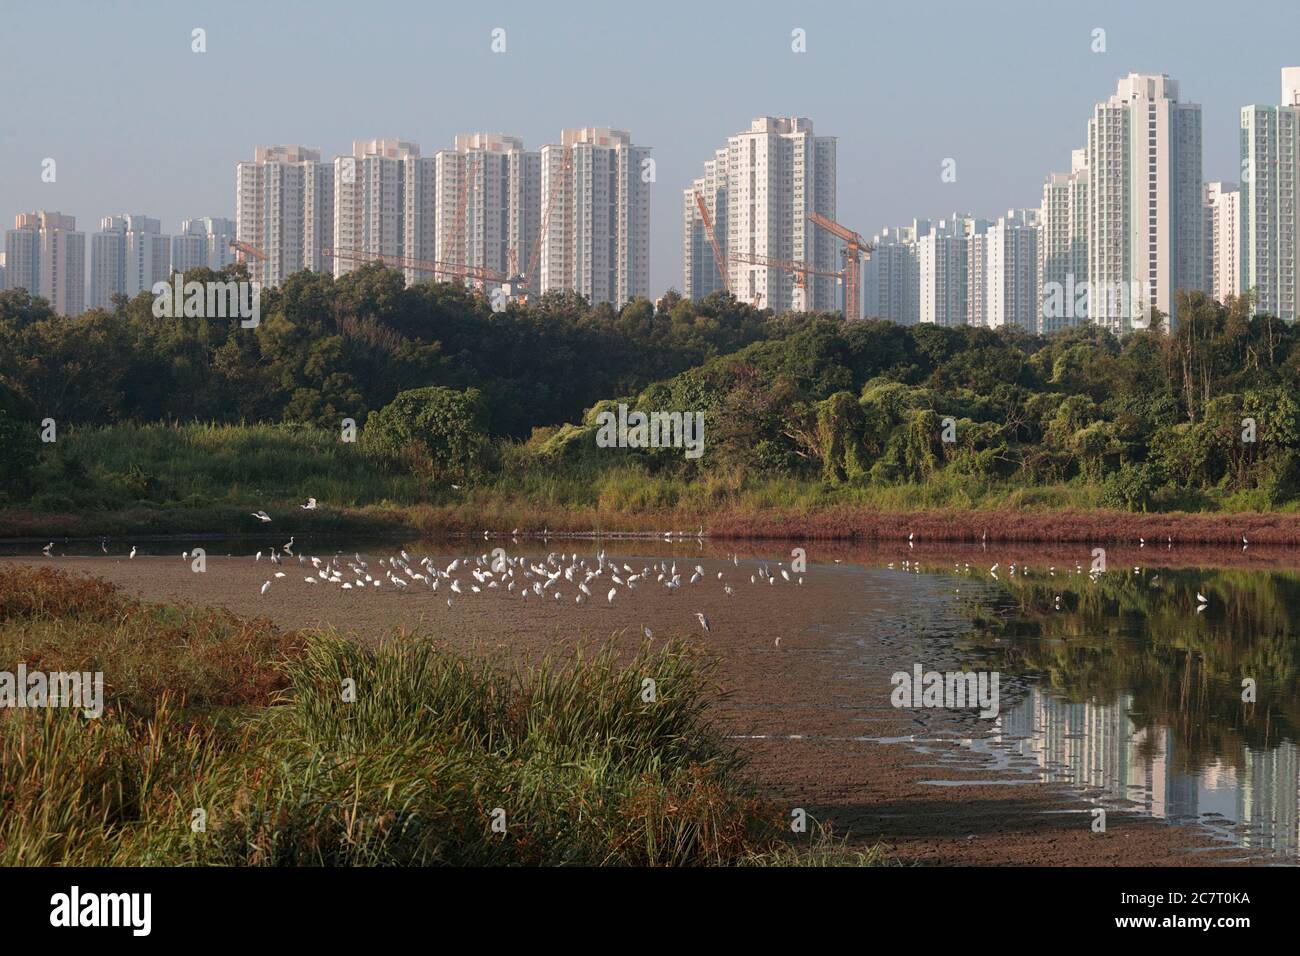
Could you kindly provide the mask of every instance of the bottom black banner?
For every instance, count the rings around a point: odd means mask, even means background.
[[[1228,942],[1241,932],[1282,929],[1294,909],[1295,883],[1290,868],[1086,869],[953,869],[903,867],[829,870],[787,869],[652,871],[616,870],[444,870],[0,869],[0,900],[15,940],[48,934],[128,943],[318,941],[334,945],[427,929],[431,919],[473,926],[476,919],[486,920],[495,944],[513,932],[533,943],[562,917],[566,926],[587,930],[634,925],[652,933],[657,919],[716,924],[733,940],[752,931],[767,936],[786,922],[806,939],[820,925],[830,935],[842,932],[845,918],[887,934],[901,926],[968,932],[976,927],[1065,933],[1070,939],[1199,933]],[[526,921],[533,913],[551,920],[540,925]]]

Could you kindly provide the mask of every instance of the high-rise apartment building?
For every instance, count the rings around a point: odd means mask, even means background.
[[[1039,291],[1037,250],[1039,209],[1010,210],[987,228],[983,235],[985,273],[984,288],[985,303],[982,321],[977,324],[972,316],[971,322],[991,329],[1014,325],[1031,332],[1037,332]]]
[[[1282,69],[1282,102],[1276,106],[1249,105],[1241,110],[1240,142],[1242,181],[1240,188],[1241,222],[1241,286],[1255,295],[1254,310],[1294,321],[1300,308],[1297,278],[1300,273],[1300,242],[1297,199],[1300,188],[1300,66]]]
[[[487,269],[509,277],[517,277],[527,270],[537,248],[542,206],[541,153],[525,150],[521,138],[498,133],[477,133],[456,136],[455,148],[436,153],[436,222],[431,223],[439,261]],[[536,288],[535,277],[528,278]]]
[[[1175,290],[1200,290],[1203,284],[1202,179],[1202,143],[1200,106],[1179,101],[1177,82],[1166,75],[1133,74],[1120,80],[1115,95],[1096,105],[1088,127],[1089,213],[1089,313],[1092,320],[1119,332],[1148,327],[1152,305],[1176,322]]]
[[[884,229],[871,240],[876,251],[863,263],[863,315],[868,318],[880,318],[907,325],[915,325],[920,321],[919,290],[920,279],[917,252],[917,240],[930,232],[931,224],[929,220],[915,220],[911,226]]]
[[[988,227],[987,221],[960,214],[936,222],[927,233],[916,240],[918,283],[918,319],[919,323],[952,326],[967,324],[970,320],[970,275],[972,263],[972,237],[983,236]],[[975,264],[978,272],[983,273],[986,247],[982,238],[976,241]],[[977,285],[977,312],[982,315],[984,291],[982,275]]]
[[[353,155],[337,157],[333,164],[334,199],[333,214],[333,238],[341,253],[396,257],[406,256],[407,192],[408,165],[414,165],[414,178],[419,185],[420,151],[417,144],[398,139],[376,139],[353,142]],[[354,271],[364,265],[364,259],[340,255],[334,257],[331,267],[334,275],[340,276]]]
[[[160,220],[140,215],[122,215],[102,218],[99,232],[91,236],[91,308],[112,309],[114,295],[124,295],[129,299],[144,291],[150,290],[156,282],[167,281],[171,270],[171,237],[162,234]]]
[[[695,180],[683,194],[684,248],[684,296],[695,301],[723,288],[730,273],[727,246],[727,186],[728,150],[723,148],[716,151],[713,159],[705,162],[703,175]],[[699,207],[702,200],[717,244],[716,254]],[[719,268],[719,255],[723,264]]]
[[[245,259],[253,280],[268,286],[277,286],[288,276],[305,268],[321,270],[328,266],[323,250],[333,245],[333,218],[332,175],[321,163],[319,150],[292,145],[256,147],[254,160],[237,164],[236,229],[238,240],[260,250],[264,258],[250,256]]]
[[[1088,193],[1089,177],[1086,148],[1072,151],[1071,171],[1067,173],[1051,173],[1045,183],[1038,218],[1037,252],[1038,256],[1038,298],[1036,332],[1051,333],[1087,319],[1086,309],[1075,310],[1076,292],[1088,279]]]
[[[172,270],[182,273],[199,267],[218,270],[234,261],[235,256],[229,243],[236,238],[236,225],[234,220],[212,217],[183,220],[179,234],[172,237]]]
[[[753,119],[749,130],[733,135],[705,166],[705,174],[688,192],[684,223],[689,258],[686,285],[692,289],[708,270],[701,267],[699,251],[702,226],[693,198],[693,188],[714,189],[713,205],[726,212],[715,219],[715,232],[728,260],[731,290],[741,299],[778,312],[790,310],[837,310],[840,306],[839,281],[832,275],[804,275],[801,283],[790,270],[734,259],[738,255],[802,262],[827,273],[839,273],[838,240],[807,219],[814,211],[834,220],[836,213],[837,158],[835,137],[815,135],[812,121],[804,117],[764,117]],[[712,256],[705,237],[702,249]],[[857,318],[856,308],[847,313]]]
[[[76,230],[75,217],[55,212],[40,211],[16,215],[14,229],[5,231],[6,288],[25,288],[31,295],[45,298],[57,314],[77,316],[85,310],[85,234]]]
[[[633,145],[628,131],[590,127],[561,131],[561,143],[544,145],[541,150],[541,209],[550,211],[540,256],[540,291],[565,290],[578,292],[593,303],[608,302],[618,309],[634,297],[649,298],[649,188],[654,176],[649,147]]]
[[[1238,296],[1241,292],[1241,194],[1236,184],[1212,182],[1205,184],[1205,198],[1203,216],[1205,256],[1204,292],[1222,303],[1228,296]]]
[[[421,156],[417,143],[391,138],[354,142],[352,155],[335,158],[333,166],[333,239],[341,254],[334,257],[330,268],[337,277],[359,269],[369,257],[382,256],[412,260],[401,267],[408,284],[435,276],[432,270],[414,264],[435,259],[435,159]]]

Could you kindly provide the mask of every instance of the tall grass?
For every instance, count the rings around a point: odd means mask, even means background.
[[[46,670],[96,669],[104,671],[110,706],[97,721],[75,710],[0,710],[0,865],[725,865],[797,862],[799,851],[845,855],[825,839],[793,848],[783,837],[781,812],[758,796],[736,751],[712,725],[707,712],[717,697],[710,660],[675,640],[622,657],[611,644],[572,658],[509,671],[453,653],[426,636],[402,633],[371,649],[330,633],[283,634],[268,625],[191,609],[141,604],[95,582],[70,579],[58,571],[0,567],[0,669],[14,670],[19,659]]]

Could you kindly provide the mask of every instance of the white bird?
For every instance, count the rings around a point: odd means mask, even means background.
[[[270,522],[272,520],[269,515],[268,516],[264,510],[260,510],[255,513],[250,513],[250,515],[257,518],[264,523]]]
[[[313,584],[317,583],[316,578],[308,576],[304,578],[305,583]]]
[[[612,603],[616,594],[616,588],[611,587],[607,595],[607,599],[609,603]]]
[[[653,639],[653,631],[647,626],[643,626],[643,633],[647,639]]]
[[[1198,601],[1203,604],[1208,604],[1208,599],[1204,596],[1198,591],[1196,596]]]
[[[51,556],[51,551],[55,543],[51,542],[42,549],[44,554],[48,557]]]
[[[282,578],[286,576],[284,572],[276,572],[274,576],[276,578]]]
[[[129,554],[129,559],[133,559],[136,556],[137,550],[135,546],[133,546]]]
[[[306,504],[300,505],[299,507],[304,510],[317,510],[317,499],[313,497],[309,497]]]
[[[271,584],[270,580],[267,580],[261,588],[260,594],[264,595],[269,591]]]
[[[706,632],[710,632],[710,628],[707,617],[702,612],[697,612],[696,616],[701,625]]]

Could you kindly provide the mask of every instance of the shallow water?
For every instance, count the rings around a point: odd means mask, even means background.
[[[985,760],[987,780],[966,779],[965,783],[1041,782],[1061,787],[1091,804],[1135,811],[1172,823],[1192,823],[1233,844],[1291,863],[1300,857],[1300,552],[1167,547],[1111,551],[1105,573],[1090,573],[1095,556],[1088,547],[857,545],[811,542],[716,542],[707,540],[523,539],[495,536],[419,542],[298,538],[297,553],[427,551],[486,552],[498,546],[544,554],[548,549],[587,554],[604,545],[611,554],[725,556],[788,562],[793,547],[807,548],[809,568],[844,573],[847,587],[860,575],[896,574],[916,607],[894,620],[869,619],[854,627],[856,642],[876,660],[909,670],[914,658],[939,645],[961,666],[1004,674],[1002,712],[994,721],[970,720],[956,737],[969,755]],[[139,541],[138,554],[176,554],[200,544],[211,554],[248,554],[285,543],[287,533],[264,538]],[[54,554],[125,554],[130,542],[56,542]],[[0,553],[33,555],[41,549],[31,543],[0,545]],[[924,733],[898,742],[925,750]]]

